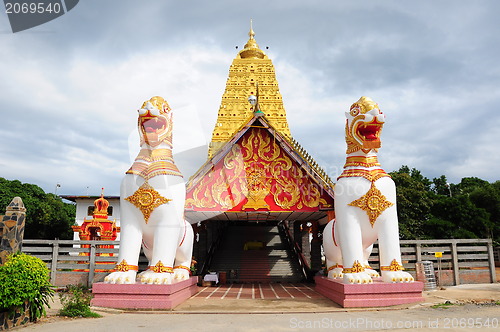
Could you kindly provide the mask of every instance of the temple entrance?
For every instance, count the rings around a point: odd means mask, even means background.
[[[248,42],[232,63],[205,164],[191,177],[187,185],[185,212],[186,219],[193,225],[197,240],[194,247],[194,256],[197,263],[197,272],[219,282],[234,283],[250,283],[297,282],[311,280],[313,275],[321,269],[321,248],[320,225],[327,223],[333,209],[333,183],[327,174],[296,140],[292,138],[272,62],[256,43],[254,30],[250,29]]]
[[[208,271],[222,273],[223,277],[221,281],[226,283],[277,282],[298,282],[305,281],[307,277],[300,265],[297,256],[290,246],[284,227],[276,222],[266,222],[260,223],[245,221],[230,221],[223,231],[219,245],[212,258],[208,267]]]
[[[213,274],[217,275],[206,278],[216,282],[204,283],[208,286],[216,284],[220,286],[236,283],[289,283],[294,284],[312,281],[313,277],[322,267],[321,252],[320,221],[308,219],[311,221],[267,220],[256,221],[250,220],[228,220],[224,221],[211,219],[193,225],[197,236],[193,252],[197,265],[198,273],[203,276]],[[316,214],[325,216],[320,220],[327,220],[326,212]]]
[[[301,151],[297,144],[287,140],[274,131],[263,116],[256,114],[239,133],[192,177],[187,187],[185,217],[193,224],[198,240],[195,245],[194,256],[202,275],[214,273],[219,275],[207,277],[217,281],[221,279],[230,283],[269,282],[295,282],[311,280],[313,275],[321,269],[321,249],[320,226],[330,220],[328,211],[333,211],[333,195],[329,178]]]

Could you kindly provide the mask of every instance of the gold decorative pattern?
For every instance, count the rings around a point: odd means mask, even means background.
[[[173,269],[174,268],[165,266],[160,259],[155,266],[149,266],[149,269],[154,272],[157,273],[173,273]]]
[[[231,149],[225,156],[220,163],[213,165],[211,170],[207,172],[194,188],[189,185],[186,202],[186,208],[204,208],[211,209],[217,207],[224,210],[230,210],[238,206],[243,210],[251,209],[284,210],[325,207],[329,206],[319,185],[310,179],[310,174],[290,158],[266,129],[252,128]]]
[[[320,167],[317,163],[307,152],[294,138],[289,138],[289,142],[295,151],[297,153],[301,156],[303,160],[307,162],[312,169],[318,174],[325,187],[329,187],[333,188],[334,184],[333,182],[324,169]]]
[[[138,175],[142,177],[147,180],[155,176],[160,175],[167,175],[182,176],[182,174],[174,163],[169,161],[157,161],[150,163],[145,162],[136,160],[126,174],[131,174]]]
[[[152,212],[159,206],[167,203],[172,200],[163,197],[151,186],[150,186],[147,181],[142,185],[133,195],[126,198],[125,199],[135,205],[143,214],[145,222],[148,223],[149,218]]]
[[[358,261],[356,261],[358,260],[354,261],[352,268],[343,268],[343,273],[358,273],[366,271],[362,264]]]
[[[344,169],[343,173],[338,177],[338,179],[346,177],[362,177],[372,182],[373,182],[383,177],[390,177],[390,175],[386,173],[383,169],[374,169],[370,170],[364,169]]]
[[[175,266],[174,269],[184,269],[188,271],[192,271],[191,270],[189,267],[181,265],[177,265],[179,266]]]
[[[148,162],[158,161],[163,160],[167,160],[173,162],[173,157],[172,150],[170,149],[152,149],[154,150],[146,149],[141,149],[137,157],[136,156],[136,160],[142,160]]]
[[[243,191],[244,194],[248,199],[247,203],[243,206],[243,209],[252,209],[257,210],[261,208],[269,209],[269,205],[264,200],[270,192],[269,187],[269,182],[266,178],[266,173],[264,169],[254,167],[246,170],[246,175],[247,183]]]
[[[234,135],[253,115],[252,105],[248,101],[248,96],[257,94],[257,85],[258,83],[260,109],[265,115],[270,124],[286,138],[291,138],[291,136],[281,95],[276,77],[273,63],[259,47],[254,39],[255,33],[250,28],[249,39],[243,50],[238,54],[231,64],[225,90],[221,102],[216,123],[213,132],[208,155],[210,159],[225,143],[231,139]]]
[[[370,188],[367,193],[360,198],[348,204],[350,206],[359,207],[367,213],[370,222],[373,228],[375,222],[380,215],[384,211],[388,208],[394,205],[394,203],[389,202],[379,189],[377,189],[373,181]]]
[[[128,265],[128,263],[124,260],[123,260],[118,264],[116,265],[115,270],[119,272],[127,272],[131,270],[132,271],[138,271],[138,266],[132,265]]]
[[[327,273],[328,272],[336,268],[343,268],[343,265],[337,264],[336,264],[332,266],[327,269]]]
[[[366,153],[372,150],[376,152],[381,145],[379,137],[382,124],[376,124],[380,127],[376,134],[378,139],[372,141],[368,140],[368,141],[359,136],[358,131],[359,127],[367,124],[363,121],[366,117],[365,114],[371,110],[378,109],[378,105],[374,101],[367,97],[361,97],[358,101],[353,104],[350,109],[350,114],[353,118],[346,122],[345,131],[345,137],[347,145],[346,153],[349,154],[360,150]]]
[[[381,166],[381,165],[378,160],[378,156],[369,156],[371,157],[363,156],[348,156],[345,163],[344,168],[349,167],[367,167],[365,168],[374,167]]]
[[[391,266],[381,266],[380,269],[382,271],[390,271],[395,272],[404,270],[404,267],[395,259],[393,259],[390,265]]]

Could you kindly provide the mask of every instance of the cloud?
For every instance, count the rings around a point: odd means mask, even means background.
[[[51,182],[61,182],[63,190],[76,190],[90,186],[94,192],[102,186],[98,181],[104,181],[113,193],[117,194],[119,180],[129,164],[129,151],[138,146],[138,140],[133,144],[128,142],[128,136],[136,132],[137,110],[144,101],[155,95],[160,95],[167,99],[173,109],[176,120],[175,138],[178,143],[175,150],[179,152],[207,145],[208,138],[205,134],[211,122],[215,123],[215,111],[201,119],[199,113],[204,111],[207,104],[212,105],[219,99],[224,87],[225,72],[212,72],[213,68],[221,65],[225,56],[217,49],[202,48],[194,46],[173,53],[161,49],[150,52],[138,53],[114,64],[104,64],[98,59],[75,57],[66,65],[67,70],[53,75],[54,68],[44,66],[33,57],[31,66],[14,66],[4,65],[0,70],[12,78],[8,85],[22,89],[11,89],[9,97],[2,100],[7,109],[15,110],[17,116],[6,118],[5,125],[0,131],[2,139],[9,142],[2,151],[6,158],[14,159],[24,167],[5,168],[3,175],[9,177],[26,177],[25,172],[30,169],[36,169],[41,179],[51,178]],[[42,180],[41,185],[50,189],[52,185]],[[102,179],[111,177],[114,184]],[[86,172],[91,176],[75,176]]]
[[[345,160],[344,113],[362,94],[373,98],[387,115],[387,123],[382,134],[381,162],[388,172],[407,164],[431,178],[446,174],[450,182],[459,182],[462,176],[476,176],[489,181],[499,180],[495,166],[498,162],[495,142],[500,118],[496,111],[500,98],[498,87],[500,83],[498,2],[482,0],[473,3],[452,1],[403,3],[394,0],[345,2],[303,1],[254,1],[251,6],[235,5],[235,1],[205,2],[155,2],[138,5],[136,1],[126,0],[120,2],[88,0],[57,20],[19,34],[2,33],[0,53],[0,108],[3,116],[0,131],[0,176],[38,184],[50,192],[59,181],[61,194],[98,194],[103,186],[109,188],[108,194],[118,194],[119,181],[137,150],[136,110],[151,96],[160,95],[167,99],[175,115],[175,156],[187,177],[203,164],[231,62],[247,38],[249,18],[253,18],[257,41],[273,60],[292,134],[333,178],[339,174]],[[3,21],[0,29],[9,30]]]

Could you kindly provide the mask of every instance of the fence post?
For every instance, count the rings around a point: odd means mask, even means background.
[[[489,266],[491,278],[491,282],[494,283],[496,282],[496,274],[495,261],[494,256],[492,239],[488,239],[487,245],[488,249],[488,256]]]
[[[415,243],[416,260],[416,264],[417,263],[422,261],[422,253],[421,242],[418,240],[416,240]]]
[[[58,251],[59,253],[59,241],[57,238],[53,243],[52,257],[51,264],[51,271],[50,280],[51,284],[55,285],[57,273]]]
[[[96,253],[96,244],[94,243],[93,242],[90,246],[90,257],[89,268],[88,283],[88,287],[91,287],[93,282],[95,273]]]
[[[458,257],[457,244],[457,240],[452,240],[451,243],[452,266],[453,270],[454,280],[455,285],[460,285],[459,265]]]

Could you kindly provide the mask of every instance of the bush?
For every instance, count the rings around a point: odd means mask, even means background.
[[[81,285],[68,285],[65,292],[59,294],[60,299],[63,307],[59,312],[59,316],[76,317],[93,317],[95,318],[102,316],[90,310],[90,302],[92,298],[92,295],[89,290],[85,287]]]
[[[35,321],[39,318],[46,315],[45,306],[50,307],[49,300],[53,298],[54,291],[52,286],[49,281],[49,271],[45,263],[41,260],[35,257],[21,253],[10,254],[3,266],[0,266],[0,311],[11,311],[22,307],[27,304],[29,311],[30,321]]]

